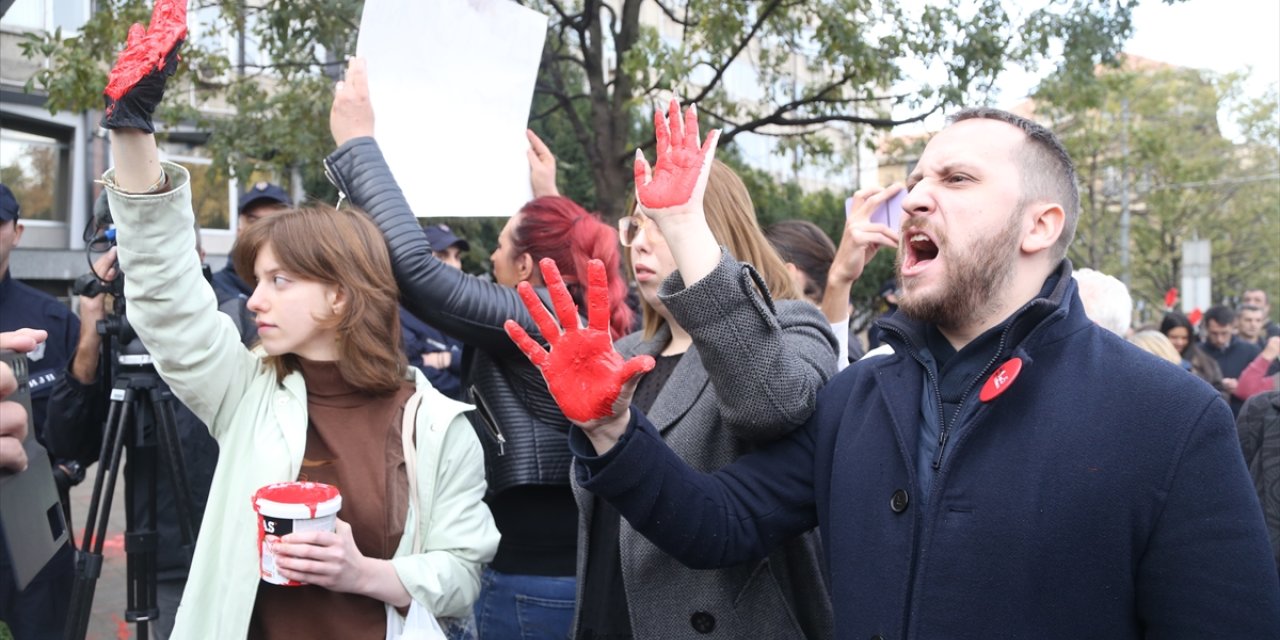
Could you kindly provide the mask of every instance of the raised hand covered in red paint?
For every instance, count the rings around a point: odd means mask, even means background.
[[[590,427],[621,415],[626,411],[639,375],[653,369],[655,362],[651,356],[639,356],[625,361],[614,348],[610,335],[608,289],[604,263],[598,260],[590,260],[588,272],[588,327],[580,327],[577,309],[553,260],[545,258],[539,263],[561,326],[555,322],[527,281],[519,284],[518,293],[549,345],[550,351],[542,348],[514,321],[508,320],[504,326],[508,334],[535,366],[541,370],[551,393],[567,418],[579,426]]]
[[[696,108],[691,106],[685,112],[682,119],[678,100],[672,99],[666,116],[660,111],[655,112],[656,164],[651,168],[641,151],[637,150],[634,170],[637,200],[646,215],[657,220],[665,215],[687,212],[701,207],[719,135],[719,130],[712,130],[700,147]]]
[[[136,23],[129,29],[126,47],[120,53],[109,75],[108,83],[104,91],[105,111],[102,126],[109,129],[131,128],[153,133],[154,129],[151,118],[164,93],[166,79],[176,71],[179,50],[187,34],[187,0],[156,0],[149,28]]]

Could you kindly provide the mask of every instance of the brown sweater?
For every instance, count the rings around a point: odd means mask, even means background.
[[[337,485],[344,499],[338,517],[350,524],[356,546],[366,557],[392,559],[403,533],[408,502],[408,485],[400,433],[404,405],[415,389],[407,380],[395,394],[374,397],[349,385],[339,374],[336,363],[300,360],[308,396],[308,427],[305,452],[299,479]],[[345,638],[385,638],[386,627],[384,603],[375,599],[353,594],[335,592],[316,586],[286,587],[261,582],[248,635],[250,639]]]

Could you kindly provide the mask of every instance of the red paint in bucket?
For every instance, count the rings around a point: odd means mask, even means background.
[[[252,501],[254,509],[258,514],[258,546],[260,553],[260,573],[263,581],[273,584],[288,586],[301,586],[299,582],[289,580],[280,575],[276,567],[274,553],[267,547],[289,533],[320,530],[335,531],[336,515],[341,506],[341,495],[336,487],[315,482],[285,482],[264,486],[255,493]]]

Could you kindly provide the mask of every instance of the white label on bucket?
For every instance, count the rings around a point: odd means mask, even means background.
[[[269,548],[271,544],[277,542],[286,534],[313,531],[335,531],[336,523],[336,513],[317,518],[309,519],[274,518],[266,515],[261,516],[263,531],[260,572],[263,581],[273,584],[289,586],[298,586],[303,583],[291,581],[279,574],[274,553]]]

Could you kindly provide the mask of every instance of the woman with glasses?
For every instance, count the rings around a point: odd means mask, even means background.
[[[824,316],[795,290],[784,262],[769,244],[758,225],[751,199],[741,179],[725,164],[711,160],[704,194],[683,205],[655,212],[636,205],[633,214],[620,220],[619,229],[641,297],[643,329],[616,342],[616,349],[625,359],[647,354],[655,359],[655,368],[640,379],[632,403],[651,419],[670,447],[699,470],[712,471],[802,425],[814,408],[818,391],[835,371],[836,341]],[[631,528],[610,505],[583,490],[575,490],[581,512],[578,617],[575,638],[697,639],[712,633],[724,638],[831,638],[830,600],[819,567],[820,551],[815,532],[793,540],[766,560],[717,570],[694,570],[669,557]],[[670,125],[672,141],[683,137],[678,107],[673,101],[668,120],[657,116],[659,130]],[[684,121],[696,141],[696,120],[688,113]]]
[[[483,572],[480,596],[474,608],[481,639],[564,638],[569,634],[574,602],[578,512],[569,484],[571,456],[566,441],[569,424],[547,391],[544,380],[505,335],[502,324],[511,317],[536,336],[536,328],[513,288],[524,280],[545,292],[536,262],[549,257],[559,266],[576,300],[581,304],[588,260],[603,260],[609,273],[610,323],[616,337],[631,331],[633,314],[624,303],[626,289],[620,274],[620,254],[615,230],[570,200],[556,196],[539,197],[523,206],[504,226],[492,256],[494,283],[455,270],[436,259],[419,223],[404,198],[373,136],[373,111],[369,101],[364,60],[354,59],[335,95],[330,126],[338,149],[326,159],[326,169],[340,191],[369,214],[387,240],[403,304],[416,316],[464,343],[463,386],[476,410],[469,415],[484,447],[488,488],[486,499],[502,537],[495,558]],[[539,166],[530,158],[536,182]]]

